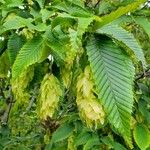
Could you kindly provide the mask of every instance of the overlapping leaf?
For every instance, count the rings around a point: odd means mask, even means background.
[[[4,24],[3,25],[6,31],[7,30],[18,29],[23,27],[27,27],[26,26],[30,28],[33,28],[34,26],[31,22],[34,20],[30,18],[28,19],[23,18],[19,16],[17,16],[13,14],[9,16],[8,15],[7,19],[6,19]]]
[[[58,37],[54,36],[54,33],[48,30],[46,33],[46,38],[47,42],[46,42],[48,46],[48,48],[49,46],[54,57],[59,64],[63,63],[63,62],[65,58],[65,53],[68,48],[67,49],[66,43],[67,45],[65,38],[66,40],[66,36],[62,33],[61,37],[62,36],[60,39],[59,36],[60,35],[58,32],[57,36]],[[60,29],[59,32],[61,32]]]
[[[150,22],[147,18],[143,16],[144,17],[134,17],[136,23],[140,25],[145,31],[148,35],[150,39]]]
[[[14,35],[11,35],[8,41],[8,53],[11,64],[13,64],[17,55],[17,54],[22,46],[23,46],[24,42],[24,39],[20,36],[16,34],[12,34]]]
[[[22,50],[20,50],[15,62],[14,63],[12,70],[12,78],[15,79],[21,74],[23,70],[24,70],[29,66],[37,62],[41,61],[47,57],[49,53],[49,52],[46,48],[44,44],[44,39],[43,39],[40,37],[36,37],[30,41],[27,42],[21,49]]]
[[[142,50],[138,43],[132,34],[128,32],[124,29],[123,28],[116,25],[110,25],[112,24],[108,25],[107,25],[97,30],[96,32],[99,33],[105,34],[115,39],[124,44],[131,50],[138,59],[139,60],[142,62],[143,66],[146,66],[146,64],[143,51]]]
[[[141,150],[146,150],[150,145],[150,131],[149,130],[145,125],[141,124],[137,124],[134,129],[133,133],[134,139],[137,144]]]
[[[110,40],[102,40],[94,38],[90,38],[92,39],[88,42],[87,48],[87,52],[89,59],[94,78],[98,91],[98,95],[100,100],[101,101],[108,116],[108,119],[111,124],[121,133],[130,146],[132,146],[131,142],[130,125],[131,114],[133,105],[133,94],[132,89],[134,70],[131,61],[125,53],[111,42]]]
[[[95,17],[96,23],[94,28],[97,29],[109,23],[123,15],[131,11],[133,11],[138,8],[138,7],[142,4],[147,0],[140,0],[136,1],[127,5],[128,6],[123,6],[118,8],[118,9],[114,11],[109,14],[102,17],[98,17],[98,16]]]

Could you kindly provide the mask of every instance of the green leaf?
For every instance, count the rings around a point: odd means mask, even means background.
[[[78,25],[77,30],[79,37],[83,37],[82,36],[85,32],[89,25],[93,22],[94,18],[93,17],[90,17],[86,18],[78,18]]]
[[[82,0],[67,0],[70,2],[83,8],[84,8],[84,1]]]
[[[32,20],[33,19],[29,18],[28,19],[13,15],[11,16],[5,20],[5,23],[3,25],[6,31],[7,30],[18,29],[23,27],[27,27],[26,26],[30,28],[30,27],[33,28],[34,26],[35,25],[31,24]]]
[[[122,43],[132,51],[134,51],[131,53],[135,53],[134,54],[138,59],[139,60],[140,60],[145,68],[146,64],[143,51],[142,50],[138,43],[132,34],[128,32],[124,29],[123,28],[116,25],[112,25],[110,24],[111,25],[107,25],[97,30],[96,33],[106,34],[107,35],[117,40]]]
[[[114,143],[114,150],[127,150],[124,146],[119,143],[115,142]]]
[[[53,7],[65,12],[66,12],[70,15],[74,17],[83,17],[85,18],[88,17],[86,18],[91,17],[94,15],[86,9],[84,9],[84,8],[80,6],[75,4],[76,3],[68,2],[62,2],[60,3],[56,3],[58,4],[51,6]]]
[[[114,11],[109,14],[102,17],[95,16],[95,19],[96,21],[94,29],[97,29],[109,23],[123,15],[129,12],[136,10],[139,6],[145,2],[147,1],[145,0],[139,0],[137,1],[136,1],[127,5],[128,6],[123,6],[118,8],[118,9]]]
[[[62,64],[65,58],[65,53],[67,50],[68,49],[67,44],[68,41],[64,40],[66,38],[63,34],[62,32],[61,36],[63,37],[59,38],[58,34],[57,37],[56,37],[52,31],[50,30],[52,29],[48,30],[46,33],[46,36],[47,42],[46,42],[48,47],[50,47],[51,51],[51,52],[58,63],[58,64]]]
[[[70,15],[77,17],[85,17],[86,18],[87,17],[88,18],[93,16],[93,14],[89,12],[85,9],[83,9],[83,8],[76,5],[75,5],[71,7],[70,7],[68,12],[69,12]]]
[[[59,25],[63,26],[64,27],[70,27],[74,25],[75,23],[74,17],[72,17],[68,15],[67,16],[64,14],[59,14],[61,15],[57,15],[59,16],[54,19],[53,20],[51,25],[52,29]]]
[[[43,23],[46,23],[46,20],[50,18],[50,15],[51,17],[54,12],[52,11],[50,11],[46,9],[41,9],[40,14],[41,12],[42,18]]]
[[[95,135],[91,137],[86,143],[83,148],[83,150],[90,150],[96,145],[100,145],[100,142],[98,136]]]
[[[130,23],[133,23],[134,22],[133,18],[129,15],[124,15],[111,22],[111,24],[116,24],[114,25],[122,26],[126,25]]]
[[[23,28],[24,27],[28,27],[29,31],[30,30],[45,31],[47,27],[46,24],[42,23],[37,24],[36,26],[32,24],[33,20],[34,19],[28,18],[28,19],[18,16],[17,16],[13,14],[10,16],[8,16],[8,17],[5,21],[3,25],[4,30],[3,32],[10,30]]]
[[[23,45],[25,41],[26,40],[22,39],[24,38],[16,34],[12,34],[9,38],[8,43],[8,53],[11,64],[13,64],[19,51]]]
[[[38,3],[41,9],[42,8],[44,7],[45,0],[36,0]]]
[[[150,133],[148,129],[145,125],[141,124],[137,124],[134,129],[133,132],[134,139],[137,144],[141,150],[146,150],[146,148],[148,148],[150,144]]]
[[[12,78],[15,79],[28,67],[31,65],[37,63],[35,62],[40,62],[44,60],[49,55],[49,51],[45,46],[45,40],[41,37],[39,37],[41,36],[33,38],[30,42],[29,40],[26,44],[25,43],[19,52],[19,54],[18,54],[13,66],[12,71]]]
[[[91,134],[89,132],[83,131],[76,137],[75,142],[75,144],[76,146],[83,145],[90,139],[91,139]]]
[[[5,0],[7,8],[12,7],[17,7],[23,5],[23,0],[14,0],[16,1],[10,0]]]
[[[138,103],[138,107],[140,108],[138,108],[140,112],[144,118],[144,119],[150,126],[150,112],[147,108],[147,102],[142,99],[140,99]],[[149,95],[148,97],[148,103],[149,101]],[[149,90],[148,88],[148,92],[149,94]],[[145,97],[146,97],[146,96],[145,95]]]
[[[116,150],[127,150],[124,146],[119,143],[115,141],[113,141],[115,140],[111,138],[113,137],[105,136],[107,137],[103,137],[101,138],[102,142],[110,148]]]
[[[147,18],[143,16],[144,17],[134,17],[136,23],[140,25],[145,31],[148,35],[150,39],[150,22]]]
[[[87,48],[87,52],[89,59],[95,82],[96,85],[98,90],[98,96],[100,100],[104,107],[105,111],[107,114],[109,122],[121,133],[130,146],[131,148],[132,146],[130,128],[131,115],[132,111],[133,103],[133,93],[132,89],[134,73],[134,68],[130,59],[129,58],[119,47],[115,46],[113,42],[109,40],[105,40],[101,39],[91,38],[88,42]]]
[[[115,147],[113,146],[114,144],[113,138],[109,136],[103,136],[105,137],[101,137],[101,141],[106,145],[111,148]]]
[[[62,125],[53,133],[52,138],[52,140],[54,143],[59,142],[69,137],[72,133],[74,129],[74,128],[73,124],[66,123]]]

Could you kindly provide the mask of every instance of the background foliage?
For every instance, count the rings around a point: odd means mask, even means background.
[[[150,2],[145,0],[74,0],[14,0],[0,0],[0,122],[0,149],[8,149],[28,150],[32,149],[59,150],[103,150],[107,149],[122,150],[128,149],[143,150],[150,149],[150,65]]]

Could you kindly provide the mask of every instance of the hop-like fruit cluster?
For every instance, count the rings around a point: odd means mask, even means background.
[[[76,136],[72,135],[68,138],[68,143],[67,150],[77,150],[77,149],[74,143],[75,137]]]
[[[29,101],[30,95],[27,90],[27,87],[29,83],[33,78],[34,74],[34,69],[32,66],[28,68],[17,78],[18,79],[12,80],[12,91],[16,100],[16,101],[15,105],[19,104],[18,105],[22,104],[20,105],[27,104]]]
[[[65,64],[61,69],[61,76],[65,87],[68,88],[71,82],[72,75],[71,66],[70,64]]]
[[[8,73],[9,65],[9,61],[7,52],[5,51],[0,57],[0,63],[1,61],[0,66],[0,78],[4,78],[7,77]],[[0,44],[0,46],[1,46],[1,45]]]
[[[101,125],[104,124],[104,118],[105,114],[101,105],[98,101],[98,100],[94,93],[94,85],[91,76],[90,66],[87,66],[83,74],[82,72],[78,78],[77,87],[77,100],[76,98],[77,106],[78,106],[80,115],[83,120],[84,118],[84,120],[89,128],[97,128],[101,123]]]
[[[39,110],[39,114],[40,118],[46,120],[48,116],[51,117],[52,117],[55,112],[56,108],[57,110],[59,100],[62,95],[62,89],[61,89],[59,80],[52,74],[46,74],[41,84],[39,99],[39,106],[40,106]]]
[[[65,63],[63,67],[61,67],[61,76],[65,87],[68,88],[71,82],[73,72],[72,74],[72,71],[73,63],[76,58],[79,48],[77,45],[76,40],[76,31],[75,31],[71,29],[69,29],[69,34],[70,42],[68,43],[66,47],[67,47],[66,54],[65,52],[65,57],[64,61]]]

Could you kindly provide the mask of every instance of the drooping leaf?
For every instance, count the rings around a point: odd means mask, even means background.
[[[42,37],[37,37],[33,38],[30,42],[29,40],[26,44],[25,43],[19,52],[19,54],[18,54],[13,66],[12,71],[12,78],[15,79],[20,75],[23,70],[24,70],[29,66],[37,62],[43,61],[49,54],[49,50],[45,47],[44,40]]]
[[[100,145],[100,142],[98,136],[95,135],[91,137],[86,143],[83,148],[83,150],[90,150],[96,145]]]
[[[79,6],[83,8],[84,8],[84,0],[68,0],[69,2]]]
[[[93,16],[93,14],[86,9],[78,5],[77,5],[74,3],[67,1],[69,2],[62,2],[58,4],[57,2],[57,4],[52,6],[53,7],[65,12],[66,12],[72,16],[75,17],[82,17],[86,18],[87,16],[87,18]]]
[[[102,17],[95,16],[96,23],[94,29],[97,29],[109,23],[123,15],[129,12],[133,11],[138,8],[141,4],[142,4],[147,0],[140,0],[136,1],[127,5],[128,6],[123,6],[118,8],[118,9],[114,11],[109,14]]]
[[[26,26],[30,28],[30,27],[33,28],[34,26],[35,25],[31,24],[32,20],[31,18],[28,19],[20,17],[21,16],[17,16],[13,14],[11,14],[11,15],[7,17],[4,24],[3,25],[6,31],[8,30],[17,29],[24,27],[26,27]]]
[[[42,18],[43,23],[46,23],[46,20],[50,18],[49,17],[55,12],[51,11],[50,11],[46,9],[41,9],[40,14],[41,12]]]
[[[90,137],[92,137],[90,133],[85,131],[83,131],[76,137],[75,142],[75,144],[76,146],[83,145],[90,139],[92,138]]]
[[[142,62],[143,66],[146,66],[146,64],[143,51],[142,49],[132,34],[128,32],[124,29],[123,28],[116,25],[110,25],[112,24],[104,26],[96,31],[98,33],[105,34],[117,40],[122,43],[132,51],[134,51],[131,53],[135,53],[134,54],[138,59],[139,60]]]
[[[146,148],[148,148],[150,144],[150,132],[146,126],[142,124],[137,124],[134,129],[133,132],[134,139],[137,144],[141,150],[146,150]]]
[[[89,12],[85,9],[83,9],[83,8],[76,5],[73,6],[72,4],[72,7],[69,7],[69,12],[68,10],[69,14],[73,15],[71,16],[80,17],[87,17],[88,18],[93,16],[93,14]]]
[[[64,41],[65,37],[64,35],[64,38],[62,33],[61,37],[62,35],[62,38],[61,38],[54,36],[54,33],[50,30],[46,32],[46,36],[47,42],[46,42],[48,46],[49,48],[50,46],[51,52],[58,63],[59,64],[63,63],[63,62],[65,58],[65,52],[66,52],[68,48],[66,44],[67,44],[65,40]]]
[[[8,8],[11,7],[17,7],[22,5],[23,4],[23,0],[14,0],[16,1],[10,0],[6,0],[5,3],[5,4]]]
[[[44,6],[45,0],[36,0],[41,8],[45,7]]]
[[[118,26],[123,26],[130,23],[134,22],[133,18],[129,15],[124,15],[120,17],[111,22],[111,24],[120,25]]]
[[[138,103],[139,110],[143,117],[144,117],[144,119],[148,124],[150,124],[150,113],[149,110],[147,109],[147,102],[142,99],[141,100],[140,99]],[[149,89],[148,89],[148,93],[149,93]],[[148,102],[149,102],[149,98],[148,98]],[[144,99],[146,99],[145,97]],[[146,94],[145,95],[146,95]],[[146,96],[145,96],[146,97]]]
[[[40,31],[45,31],[47,27],[46,24],[42,23],[40,23],[36,25],[32,24],[33,20],[32,18],[27,18],[29,19],[25,18],[22,17],[18,16],[17,16],[14,14],[10,14],[5,20],[5,22],[3,24],[3,31],[1,32],[9,31],[7,30],[19,29],[25,27],[27,27],[29,31],[30,30],[36,30],[42,32]]]
[[[113,148],[113,146],[114,142],[112,137],[108,136],[103,136],[105,137],[101,137],[101,139],[102,143],[103,143],[108,146],[108,147]]]
[[[133,81],[132,81],[134,73],[134,68],[129,58],[121,49],[114,45],[114,43],[108,40],[104,40],[93,38],[88,41],[87,49],[87,52],[89,59],[94,78],[98,91],[98,94],[99,98],[103,105],[106,113],[107,113],[109,122],[119,131],[127,142],[132,147],[130,128],[131,115],[133,104],[133,94],[132,87]],[[128,72],[131,71],[132,73]]]
[[[86,18],[78,18],[78,24],[77,31],[79,36],[82,37],[82,36],[85,32],[88,27],[92,22],[94,19],[93,17],[90,17]]]
[[[63,124],[53,133],[52,140],[54,143],[59,142],[69,137],[72,133],[74,129],[74,128],[73,124],[65,123]]]
[[[114,150],[127,150],[124,146],[119,143],[115,142],[114,142],[113,146],[114,144]]]
[[[150,22],[147,18],[143,16],[144,17],[134,17],[136,23],[140,25],[145,31],[148,35],[150,39]]]
[[[75,24],[75,20],[74,19],[76,18],[67,15],[67,17],[65,14],[61,14],[53,20],[51,25],[52,29],[56,27],[58,25],[60,25],[64,27],[70,27],[74,25]]]
[[[73,16],[69,14],[64,13],[60,13],[62,14],[58,14],[60,15],[52,21],[52,28],[56,27],[58,25],[66,26],[70,27],[74,25],[76,23],[76,19],[78,23],[77,29],[78,37],[79,35],[80,39],[85,32],[89,25],[93,22],[94,18],[93,16],[85,17],[79,17]]]
[[[8,53],[11,64],[13,64],[19,51],[23,45],[24,44],[24,40],[23,37],[20,36],[16,34],[12,34],[9,38],[8,43]]]
[[[102,1],[101,4],[100,3],[98,10],[99,8],[99,15],[108,14],[109,13],[112,6],[110,2],[108,1]]]

